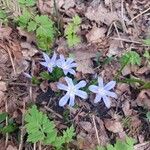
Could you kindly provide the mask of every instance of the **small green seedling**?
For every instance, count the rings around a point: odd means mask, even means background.
[[[18,17],[17,21],[20,27],[24,29],[27,29],[28,32],[35,32],[36,36],[37,44],[39,48],[50,53],[50,47],[51,47],[54,40],[55,30],[53,21],[46,15],[39,15],[41,16],[37,15],[35,16],[31,15],[31,13],[26,9],[25,8],[22,15]]]
[[[8,22],[7,15],[4,10],[0,10],[0,22],[3,26],[3,24],[6,25],[7,25]]]
[[[33,143],[40,142],[44,145],[50,145],[57,149],[63,149],[63,145],[68,143],[72,141],[73,136],[75,135],[73,126],[72,126],[65,131],[64,130],[62,136],[58,136],[57,131],[55,128],[55,125],[53,121],[50,121],[47,115],[40,111],[39,111],[35,105],[33,105],[27,112],[25,116],[25,120],[26,124],[25,125],[28,135],[27,141]]]
[[[31,7],[35,5],[37,0],[19,0],[19,3],[24,6],[26,6],[29,7],[27,6]]]
[[[144,55],[143,55],[146,59],[149,65],[150,65],[150,51],[146,50],[144,53]]]
[[[60,78],[64,76],[63,70],[60,68],[56,67],[56,69],[55,67],[52,73],[49,73],[45,71],[40,73],[40,77],[44,80],[48,80],[54,82],[58,81]]]
[[[126,53],[121,57],[120,61],[122,66],[129,64],[134,65],[138,65],[139,67],[141,63],[141,59],[140,56],[137,52],[133,51],[130,51]]]
[[[0,133],[4,134],[9,133],[10,133],[14,132],[17,128],[17,127],[11,118],[10,119],[7,113],[0,113]],[[6,116],[8,119],[8,125],[6,125]]]
[[[147,39],[143,40],[143,43],[148,46],[150,46],[150,39]]]
[[[113,145],[110,144],[105,147],[97,147],[97,149],[95,150],[134,150],[134,148],[135,140],[132,138],[128,137],[127,136],[125,141],[117,140],[115,144]]]
[[[81,18],[80,17],[76,15],[76,16],[73,17],[72,22],[70,22],[67,26],[65,30],[65,35],[67,39],[68,46],[71,47],[76,46],[79,42],[80,44],[80,39],[77,35],[77,32],[79,28],[79,26],[81,23]]]

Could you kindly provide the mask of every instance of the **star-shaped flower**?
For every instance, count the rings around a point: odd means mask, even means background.
[[[110,97],[117,98],[117,97],[116,93],[115,93],[111,91],[110,90],[114,88],[116,84],[116,81],[111,81],[105,85],[104,86],[103,80],[100,76],[98,79],[98,86],[94,85],[90,85],[89,88],[89,90],[93,92],[94,93],[96,93],[96,96],[94,100],[94,103],[97,103],[101,101],[102,98],[107,108],[110,108],[111,102],[109,98]]]
[[[63,55],[60,55],[60,59],[57,60],[57,65],[58,67],[63,69],[64,74],[67,75],[69,73],[75,75],[76,72],[75,71],[73,68],[75,68],[77,65],[72,58],[69,58],[65,59]]]
[[[59,106],[63,106],[67,104],[68,100],[69,102],[69,106],[72,106],[70,107],[74,106],[75,102],[75,96],[81,97],[83,99],[87,99],[88,96],[86,92],[79,89],[86,86],[86,82],[83,80],[78,83],[79,84],[74,85],[73,80],[71,78],[67,77],[65,77],[66,83],[67,81],[68,86],[61,83],[58,83],[57,87],[59,88],[57,89],[63,90],[67,92],[60,100],[59,102]]]
[[[43,55],[45,62],[40,62],[40,64],[46,67],[47,67],[47,68],[50,73],[54,70],[53,69],[56,65],[56,60],[57,54],[56,55],[55,51],[53,55],[51,59],[46,53],[43,53]]]

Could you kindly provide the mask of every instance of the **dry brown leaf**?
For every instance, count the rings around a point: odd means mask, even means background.
[[[10,145],[9,145],[6,150],[17,150],[17,147]]]
[[[75,55],[75,60],[77,64],[77,70],[78,72],[82,72],[84,74],[89,74],[87,73],[91,74],[94,74],[93,63],[91,59],[92,57],[93,59],[96,55],[96,54],[88,52],[82,51],[76,51],[72,53]]]
[[[65,0],[65,2],[63,6],[64,9],[67,10],[70,8],[74,7],[75,5],[75,1],[73,0]]]
[[[89,43],[90,42],[94,43],[97,42],[101,42],[102,40],[103,39],[100,39],[105,37],[106,29],[102,27],[100,28],[99,28],[95,26],[94,26],[90,32],[86,35],[86,37]]]
[[[121,49],[120,41],[115,40],[111,40],[110,43],[109,49],[107,55],[107,56],[112,57],[110,56],[117,55],[117,56],[121,55],[122,52]]]
[[[8,58],[8,54],[4,49],[0,49],[0,65],[3,64],[5,64],[7,61],[9,57]]]
[[[101,22],[104,23],[109,26],[113,21],[119,20],[119,18],[116,12],[112,12],[107,10],[103,5],[99,5],[97,8],[97,6],[93,8],[94,7],[90,6],[87,8],[87,13],[86,11],[85,16],[89,19],[93,21],[97,21],[95,22],[99,23]]]
[[[139,94],[136,100],[138,106],[142,106],[147,107],[150,111],[150,90],[142,90]]]
[[[22,42],[21,44],[23,57],[27,60],[31,60],[32,57],[37,53],[38,53],[38,50],[33,46],[31,46],[31,44],[26,42]]]
[[[122,105],[122,109],[123,111],[125,116],[131,116],[132,112],[132,110],[130,108],[130,104],[128,100],[126,100]]]
[[[8,27],[2,28],[1,26],[0,29],[0,39],[9,39],[10,35],[12,31],[12,28]]]
[[[36,43],[36,41],[35,34],[34,34],[30,32],[25,31],[19,27],[17,27],[18,33],[19,31],[20,36],[25,37],[26,37],[26,42],[30,43],[34,42],[32,43]]]
[[[23,72],[28,68],[29,64],[25,59],[23,56],[20,45],[18,42],[19,41],[13,41],[15,42],[10,42],[9,45],[9,47],[8,47],[12,53],[13,55],[14,60],[13,61],[15,69],[16,76],[17,75],[18,75]]]
[[[0,81],[0,91],[6,91],[7,89],[6,83],[2,81]]]
[[[119,121],[109,119],[105,119],[104,122],[105,126],[107,129],[108,130],[111,132],[116,133],[123,132],[123,128],[122,125]]]
[[[82,121],[79,123],[80,125],[85,131],[90,132],[91,132],[92,128],[93,128],[91,123],[86,121]]]
[[[143,142],[145,143],[138,144],[134,146],[134,150],[150,150],[150,142]]]
[[[53,0],[49,1],[42,0],[38,0],[38,7],[40,11],[40,12],[46,14],[44,13],[49,13],[49,14],[53,13],[54,8],[55,10],[54,5],[54,1]],[[64,0],[55,0],[56,2],[57,8],[60,9],[64,3]]]

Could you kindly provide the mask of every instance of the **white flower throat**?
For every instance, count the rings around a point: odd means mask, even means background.
[[[69,95],[75,95],[76,91],[76,90],[75,86],[70,86],[69,88],[68,86],[68,91]]]

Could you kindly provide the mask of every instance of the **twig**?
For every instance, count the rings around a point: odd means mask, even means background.
[[[113,24],[115,28],[117,34],[119,38],[121,38],[116,24],[114,21]],[[122,41],[120,41],[120,43],[123,49],[123,46],[124,48]]]
[[[112,39],[117,40],[118,40],[126,42],[138,44],[143,44],[140,42],[131,40],[120,38],[109,37]]]
[[[36,143],[34,143],[33,148],[33,150],[36,150]]]
[[[13,68],[14,73],[15,77],[17,75],[15,67],[11,53],[8,47],[6,45],[6,49],[9,55],[11,63]]]
[[[58,117],[62,119],[63,119],[63,117],[51,109],[46,106],[44,108],[48,111],[54,114]]]
[[[139,14],[130,20],[129,23],[131,23],[131,22],[139,17],[145,13],[150,10],[150,6],[149,8]]]
[[[21,134],[20,138],[19,149],[17,150],[22,150],[23,141],[24,131],[24,121],[25,107],[25,102],[23,102],[23,110],[22,117],[22,121]]]
[[[98,143],[98,145],[100,145],[100,141],[97,128],[96,126],[95,117],[96,116],[92,115],[93,125],[94,123],[94,128],[95,130]]]
[[[8,138],[9,134],[7,133],[6,133],[5,146],[6,148],[8,143]],[[8,112],[8,108],[7,99],[5,102],[5,110],[7,114]],[[8,126],[8,116],[6,116],[6,126]]]

